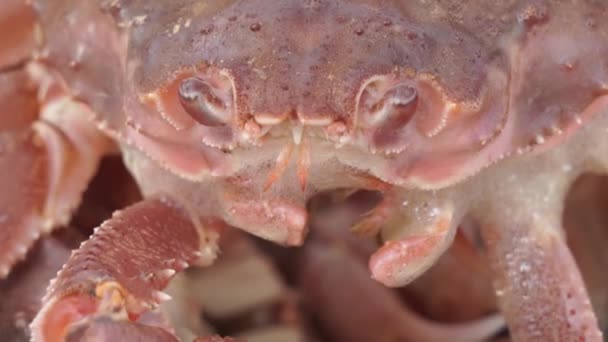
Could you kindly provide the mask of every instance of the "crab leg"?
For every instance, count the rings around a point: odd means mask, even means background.
[[[366,236],[373,236],[377,234],[385,223],[390,220],[391,215],[396,205],[393,198],[391,197],[391,193],[387,192],[381,202],[373,209],[364,214],[358,222],[351,227],[352,232],[359,235]]]
[[[430,321],[420,317],[403,305],[395,292],[371,280],[363,262],[344,246],[329,246],[314,240],[305,247],[301,279],[303,293],[315,315],[324,323],[335,340],[354,341],[483,341],[499,332],[504,326],[504,320],[497,315],[465,323],[453,324],[442,324]]]
[[[529,220],[516,221],[506,225],[488,224],[484,225],[484,235],[487,245],[489,257],[492,263],[497,297],[500,305],[508,321],[512,334],[517,341],[573,341],[577,340],[594,341],[602,341],[602,336],[581,276],[560,229],[556,229],[554,225],[538,217],[530,217]]]
[[[13,133],[0,133],[0,167],[3,171],[3,175],[0,179],[0,188],[3,194],[0,199],[0,277],[6,277],[16,261],[24,256],[27,251],[40,235],[43,225],[43,219],[37,214],[43,211],[43,207],[46,191],[48,186],[45,177],[47,166],[44,149],[34,143],[35,135],[30,131]]]
[[[21,87],[4,88],[8,93],[1,94],[0,101],[10,103],[14,101],[25,104],[21,109],[11,104],[4,106],[1,113],[0,142],[0,167],[3,173],[0,182],[1,193],[0,198],[0,278],[5,277],[16,262],[21,259],[40,235],[50,232],[53,228],[67,224],[73,211],[80,201],[81,194],[96,171],[99,161],[109,148],[108,140],[99,133],[88,121],[85,107],[64,96],[52,97],[41,96],[39,100],[40,105],[38,121],[33,113],[37,106],[24,97],[35,95],[35,88],[26,91]],[[4,86],[10,82],[33,82],[25,72],[17,71],[11,74],[4,74],[0,80]],[[28,119],[11,119],[20,117]]]
[[[608,97],[602,96],[591,104],[581,116],[588,117],[590,112],[597,112],[593,119],[565,144],[541,155],[524,157],[506,162],[500,170],[496,170],[485,179],[482,192],[487,196],[474,212],[480,223],[493,269],[495,288],[499,304],[505,315],[515,340],[564,341],[578,340],[593,341],[602,341],[602,335],[579,269],[567,244],[562,223],[563,204],[568,190],[578,175],[587,171],[605,171],[607,143],[605,129],[608,118],[605,114],[608,103]],[[580,153],[588,150],[588,154]]]
[[[98,228],[90,239],[84,243],[70,258],[52,282],[43,301],[44,306],[32,323],[32,331],[35,341],[58,341],[64,338],[82,336],[111,338],[116,337],[131,340],[138,338],[163,341],[175,340],[174,335],[161,325],[147,324],[144,319],[147,314],[154,313],[159,303],[171,298],[161,291],[175,274],[192,264],[208,265],[214,260],[217,250],[215,233],[202,228],[197,218],[186,208],[171,198],[161,196],[143,201],[115,214]]]
[[[0,6],[0,70],[13,67],[28,58],[35,46],[35,15],[33,9],[24,0],[4,0]]]
[[[81,194],[96,168],[99,156],[92,153],[83,159],[79,158],[80,151],[74,149],[71,141],[55,128],[43,123],[37,123],[34,129],[0,133],[0,167],[3,171],[3,176],[0,180],[0,188],[3,194],[0,198],[0,277],[5,277],[15,262],[21,259],[41,234],[48,233],[55,227],[66,224],[73,210],[79,202]]]
[[[29,330],[27,323],[31,321],[40,308],[40,299],[45,292],[47,285],[68,258],[70,253],[68,246],[58,239],[51,237],[47,239],[42,239],[28,255],[28,260],[14,270],[8,278],[0,281],[0,327],[0,336],[9,341],[22,341],[29,340]]]

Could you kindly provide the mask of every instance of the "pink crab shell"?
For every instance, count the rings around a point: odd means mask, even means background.
[[[0,198],[0,206],[9,214],[3,227],[7,247],[0,252],[0,274],[6,275],[39,236],[67,223],[102,156],[120,151],[145,200],[119,212],[101,226],[69,259],[45,294],[44,306],[32,325],[35,339],[42,340],[56,333],[65,337],[89,323],[95,337],[121,326],[132,334],[169,336],[172,332],[136,321],[166,297],[161,291],[175,273],[193,264],[210,264],[216,257],[217,230],[212,222],[230,225],[285,246],[301,246],[309,230],[309,201],[327,192],[350,195],[362,189],[380,193],[384,198],[352,227],[363,236],[378,233],[384,243],[368,259],[373,278],[390,287],[403,286],[428,270],[451,245],[462,222],[474,221],[490,263],[498,302],[515,339],[601,340],[601,333],[581,277],[564,237],[561,214],[566,193],[577,177],[586,172],[606,172],[608,90],[608,5],[597,1],[520,0],[505,1],[280,1],[269,6],[266,1],[115,1],[33,0],[31,5],[14,0],[0,6],[0,28],[15,26],[15,34],[0,33],[0,83],[11,85],[0,91],[0,99],[24,114],[19,119],[0,117],[2,133],[0,165],[8,174],[0,183],[11,194]],[[73,317],[53,322],[53,313],[77,312]]]

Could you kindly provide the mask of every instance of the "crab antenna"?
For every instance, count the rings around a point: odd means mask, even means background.
[[[295,145],[300,145],[302,141],[303,134],[304,128],[302,124],[301,123],[297,123],[292,126],[292,135]]]
[[[310,167],[311,163],[311,158],[310,147],[307,139],[304,139],[300,145],[298,150],[297,169],[297,174],[302,191],[304,191],[306,187]]]
[[[264,186],[264,191],[267,191],[282,175],[288,166],[291,159],[293,153],[294,145],[291,141],[281,150],[276,160],[275,166],[269,174]]]

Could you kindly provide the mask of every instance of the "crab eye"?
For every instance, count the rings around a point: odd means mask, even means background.
[[[406,125],[412,118],[416,111],[418,103],[418,94],[415,88],[406,84],[398,84],[387,91],[383,94],[380,93],[380,90],[372,86],[366,90],[366,106],[365,111],[367,124],[378,127],[389,125],[394,128],[400,128]]]
[[[230,119],[230,109],[226,101],[219,96],[219,90],[214,89],[209,83],[200,78],[194,77],[189,77],[180,84],[178,92],[181,104],[193,119],[202,125],[212,127],[221,126],[227,124]]]

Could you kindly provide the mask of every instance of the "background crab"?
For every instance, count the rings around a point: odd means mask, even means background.
[[[173,332],[158,313],[158,303],[170,297],[161,291],[175,274],[193,264],[208,265],[217,257],[219,235],[230,225],[285,246],[302,245],[316,209],[309,200],[322,195],[361,208],[361,191],[382,195],[351,228],[360,235],[378,235],[383,243],[368,259],[373,279],[393,288],[405,285],[429,269],[452,244],[459,226],[489,259],[497,302],[515,340],[600,341],[601,333],[585,287],[564,236],[562,216],[566,192],[582,173],[605,171],[607,159],[608,53],[608,4],[598,1],[330,1],[140,1],[9,0],[0,5],[0,102],[4,104],[0,124],[0,165],[2,172],[0,273],[4,278],[40,236],[68,223],[102,157],[119,152],[145,199],[111,216],[71,255],[49,287],[32,327],[34,341],[117,337],[175,340]],[[326,253],[319,241],[304,253],[311,269],[329,284],[333,273],[321,271],[324,264],[345,265],[355,258]],[[384,302],[375,294],[365,306]],[[358,281],[339,285],[356,288]],[[385,339],[403,338],[396,332]],[[358,256],[370,254],[366,246]]]

